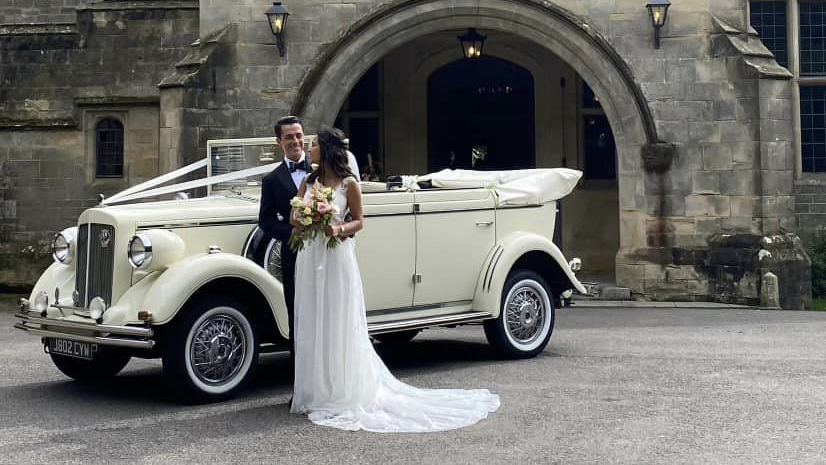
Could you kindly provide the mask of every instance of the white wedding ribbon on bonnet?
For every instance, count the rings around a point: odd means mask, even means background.
[[[249,177],[270,172],[283,162],[278,162],[224,174],[152,189],[152,187],[160,185],[206,166],[208,160],[206,158],[159,177],[125,190],[101,202],[102,205],[116,204],[144,198],[173,193]]]

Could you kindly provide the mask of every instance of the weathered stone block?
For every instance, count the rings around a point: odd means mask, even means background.
[[[692,189],[694,194],[720,194],[720,182],[719,173],[714,171],[697,171],[692,174]]]
[[[731,196],[731,215],[737,217],[754,217],[761,216],[762,202],[762,198],[755,196]]]
[[[760,118],[765,119],[782,120],[787,121],[791,119],[792,115],[792,101],[789,99],[781,99],[777,98],[773,99],[762,98],[759,100]]]
[[[751,217],[729,217],[721,219],[721,230],[727,233],[748,234],[758,234],[762,233],[762,220]]]
[[[732,147],[728,144],[716,143],[718,144],[703,144],[703,170],[727,170],[732,168],[733,164],[733,156]],[[718,126],[713,123],[708,123],[712,127]],[[716,128],[719,132],[719,127]],[[719,136],[717,141],[719,142]]]
[[[714,119],[718,121],[723,121],[732,120],[736,119],[737,115],[737,103],[730,101],[713,101],[714,109]]]
[[[695,62],[698,60],[692,59],[677,59],[675,60],[669,60],[665,61],[664,69],[665,71],[665,81],[681,84],[698,81]]]
[[[772,141],[793,141],[792,126],[789,120],[760,120],[760,125],[759,125],[761,140]]]
[[[756,140],[760,128],[742,121],[722,121],[718,123],[721,131],[721,140],[724,142],[748,142]]]
[[[695,225],[695,229],[698,235],[705,237],[721,232],[721,218],[707,218],[699,217],[694,219]]]
[[[734,170],[730,171],[725,171],[720,173],[720,177],[721,193],[728,195],[746,195],[755,194],[755,188],[759,185],[760,173],[749,170]]]
[[[685,86],[674,85],[674,83],[648,82],[641,83],[641,87],[648,100],[652,101],[659,100],[681,100],[685,98]]]
[[[794,173],[790,171],[762,171],[762,195],[792,195],[794,188]]]
[[[761,168],[768,170],[785,170],[790,168],[789,154],[791,151],[790,143],[786,142],[760,142],[761,154]]]
[[[790,80],[761,79],[759,82],[759,97],[767,99],[792,99],[792,84]]]
[[[710,143],[720,142],[722,137],[722,129],[720,125],[715,122],[705,121],[703,122],[692,122],[688,123],[689,135],[691,141]]]
[[[731,210],[730,197],[721,195],[690,195],[686,197],[686,215],[691,217],[704,216],[710,216],[725,217],[730,216]]]
[[[618,263],[616,266],[616,272],[618,284],[625,287],[630,288],[632,292],[639,293],[643,292],[644,288],[644,266],[632,264],[624,264]]]

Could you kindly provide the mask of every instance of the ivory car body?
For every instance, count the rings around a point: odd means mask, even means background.
[[[21,299],[18,328],[41,338],[54,363],[68,376],[81,380],[95,380],[116,374],[133,357],[160,358],[176,390],[186,397],[210,400],[223,398],[239,390],[254,370],[259,353],[286,349],[288,325],[277,252],[280,248],[257,228],[260,189],[246,183],[243,189],[212,191],[208,197],[100,206],[83,211],[76,226],[65,229],[55,240],[55,261],[41,276],[28,299]],[[365,227],[354,239],[364,286],[369,329],[374,338],[385,343],[404,343],[424,328],[482,322],[489,342],[508,357],[531,357],[544,350],[552,334],[556,307],[566,291],[585,292],[567,261],[552,240],[555,224],[556,200],[505,206],[494,187],[440,188],[421,182],[414,190],[381,183],[362,183]]]

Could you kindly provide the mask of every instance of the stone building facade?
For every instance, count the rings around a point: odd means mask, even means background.
[[[490,153],[485,168],[571,167],[586,171],[581,187],[561,204],[562,246],[568,256],[581,255],[593,274],[648,298],[759,303],[761,275],[770,270],[779,276],[783,308],[803,308],[810,303],[810,267],[799,238],[811,240],[823,231],[826,175],[808,162],[826,154],[811,138],[826,125],[812,110],[818,87],[798,61],[800,36],[784,42],[789,60],[779,64],[778,40],[770,43],[750,26],[764,7],[745,0],[679,1],[671,6],[659,49],[653,47],[653,29],[643,0],[407,0],[289,1],[285,54],[281,56],[264,14],[271,4],[263,0],[101,1],[79,5],[74,23],[0,26],[0,143],[2,226],[0,230],[0,283],[24,284],[37,270],[24,271],[19,251],[40,254],[52,233],[72,221],[80,209],[95,203],[95,197],[202,158],[208,139],[271,136],[273,121],[285,113],[302,115],[309,131],[335,123],[348,131],[361,163],[373,162],[384,174],[421,173],[454,163],[469,168],[471,147]],[[95,140],[106,117],[123,124],[124,148],[122,177],[96,177]],[[456,36],[473,27],[487,36],[483,61],[463,60]],[[783,5],[790,31],[804,24],[795,0],[795,7]],[[26,22],[35,13],[22,9],[8,17]]]

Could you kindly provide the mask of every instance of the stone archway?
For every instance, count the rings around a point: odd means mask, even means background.
[[[397,47],[416,38],[441,31],[474,27],[482,30],[507,32],[529,41],[559,57],[586,80],[600,100],[613,130],[617,148],[620,207],[620,249],[618,261],[636,249],[646,248],[644,180],[640,151],[643,146],[659,142],[654,121],[642,92],[634,80],[629,67],[603,37],[579,17],[556,5],[532,0],[494,0],[463,6],[451,0],[399,0],[369,15],[355,23],[343,37],[331,45],[303,81],[293,106],[293,113],[302,115],[311,130],[322,124],[332,124],[340,107],[351,89],[366,70]]]

